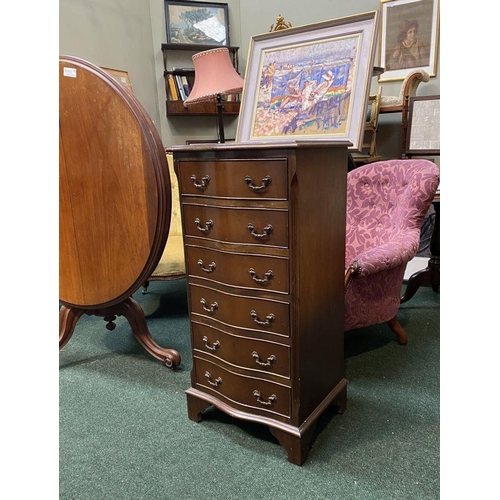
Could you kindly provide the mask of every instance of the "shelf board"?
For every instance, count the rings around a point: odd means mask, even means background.
[[[184,116],[207,115],[217,115],[216,103],[209,102],[195,103],[186,108],[181,100],[167,100],[166,103],[167,116]],[[238,101],[223,102],[223,115],[238,115],[240,108],[240,102]]]
[[[231,54],[239,50],[239,47],[232,46],[228,46],[204,44],[193,44],[171,43],[162,43],[161,47],[163,51],[168,50],[173,50],[196,51],[202,51],[209,50],[217,48],[227,48]]]

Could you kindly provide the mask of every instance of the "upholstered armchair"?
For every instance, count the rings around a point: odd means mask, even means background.
[[[143,286],[143,294],[147,293],[149,282],[165,280],[180,279],[185,277],[185,265],[182,228],[179,191],[177,178],[173,166],[173,155],[167,154],[171,186],[171,198],[172,202],[170,228],[165,248],[158,264],[152,274]]]
[[[421,225],[439,186],[439,169],[433,162],[423,159],[401,159],[375,162],[348,172],[347,192],[345,301],[345,331],[386,322],[397,337],[398,342],[403,345],[407,343],[407,335],[397,318],[405,269],[407,264],[416,254],[419,245]]]

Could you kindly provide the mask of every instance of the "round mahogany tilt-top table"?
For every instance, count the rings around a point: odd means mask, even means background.
[[[106,328],[114,330],[116,316],[124,316],[128,321],[136,338],[150,355],[172,368],[180,364],[180,357],[177,351],[159,346],[149,332],[143,310],[132,296],[147,280],[159,262],[169,231],[171,207],[171,186],[165,151],[155,126],[135,96],[104,70],[84,60],[71,56],[59,56],[59,149],[60,153],[59,220],[59,252],[60,262],[59,285],[60,310],[59,317],[59,345],[61,349],[71,338],[78,320],[84,314],[102,316],[107,323]]]

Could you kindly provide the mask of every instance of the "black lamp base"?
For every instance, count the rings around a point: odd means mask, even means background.
[[[219,143],[225,143],[224,129],[223,122],[223,111],[222,98],[221,93],[217,94],[217,115],[218,125],[219,139]]]

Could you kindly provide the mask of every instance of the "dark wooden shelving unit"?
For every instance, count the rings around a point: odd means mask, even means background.
[[[216,101],[193,104],[188,107],[185,107],[182,100],[173,100],[169,98],[168,74],[186,76],[194,81],[195,72],[188,70],[178,70],[174,71],[168,61],[168,56],[171,51],[182,51],[190,53],[188,61],[185,66],[187,67],[192,64],[191,57],[193,54],[207,50],[222,47],[218,45],[191,44],[183,44],[163,43],[161,47],[163,55],[165,87],[166,97],[166,116],[188,116],[217,115]],[[223,106],[223,114],[230,116],[238,116],[240,108],[240,101],[224,101]],[[238,53],[239,47],[227,46],[234,67],[238,72]]]

